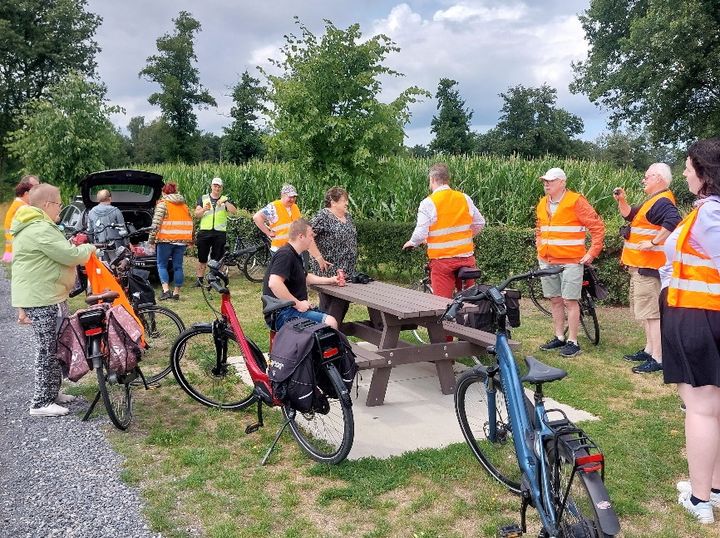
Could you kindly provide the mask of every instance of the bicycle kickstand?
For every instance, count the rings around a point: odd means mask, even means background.
[[[89,408],[82,419],[82,421],[87,421],[90,415],[93,411],[101,396],[101,392],[99,391],[98,391],[94,399]]]
[[[264,466],[269,458],[283,432],[290,422],[291,418],[287,418],[282,425],[278,430],[272,443],[261,461],[261,466]]]

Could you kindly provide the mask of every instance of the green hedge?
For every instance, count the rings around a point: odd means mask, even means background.
[[[360,220],[355,223],[358,231],[359,269],[378,278],[387,278],[404,282],[410,282],[421,278],[426,260],[424,249],[417,249],[413,251],[403,251],[401,247],[410,237],[415,223],[383,222]],[[482,270],[483,282],[496,283],[513,274],[517,274],[537,266],[533,229],[507,226],[488,226],[475,238],[477,266]],[[610,294],[605,304],[627,305],[629,279],[626,271],[620,266],[619,259],[622,241],[613,228],[609,226],[603,251],[594,264],[598,268],[601,279],[607,286]],[[229,233],[231,237],[239,233],[244,238],[259,233],[248,213],[239,218],[231,220]]]

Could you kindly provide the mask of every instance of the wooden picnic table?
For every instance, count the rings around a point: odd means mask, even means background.
[[[449,299],[383,282],[373,281],[367,284],[348,284],[342,287],[325,285],[310,286],[321,294],[325,294],[329,300],[339,299],[366,306],[368,311],[368,319],[360,322],[344,322],[338,319],[342,333],[373,343],[379,349],[372,351],[353,343],[359,369],[374,369],[365,405],[374,406],[383,404],[392,368],[399,365],[420,362],[434,362],[442,394],[452,394],[455,389],[455,378],[452,365],[455,358],[483,355],[487,346],[494,344],[495,338],[492,334],[446,322],[440,323],[439,318],[445,311]],[[429,335],[430,343],[413,345],[400,339],[400,331],[425,326]],[[339,310],[331,303],[328,313],[332,315]],[[447,342],[448,335],[457,336],[462,340]]]

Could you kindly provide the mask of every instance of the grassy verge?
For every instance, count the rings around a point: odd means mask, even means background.
[[[438,450],[423,450],[384,460],[369,458],[332,467],[318,466],[302,455],[290,436],[284,435],[266,468],[258,464],[280,422],[279,413],[268,411],[265,429],[247,436],[244,427],[254,421],[254,410],[232,413],[207,410],[187,397],[171,378],[154,391],[136,391],[135,421],[125,434],[106,426],[112,445],[127,458],[122,477],[140,489],[146,503],[146,514],[154,530],[170,537],[317,536],[412,537],[495,536],[499,526],[519,521],[519,501],[486,475],[462,443]],[[607,454],[607,483],[622,523],[624,536],[717,536],[717,525],[705,528],[690,520],[676,504],[675,481],[685,476],[683,418],[674,388],[663,385],[660,375],[633,375],[621,354],[636,350],[645,343],[640,330],[626,309],[601,309],[601,345],[595,348],[582,338],[583,355],[569,360],[550,354],[535,353],[543,361],[569,370],[568,379],[545,386],[547,396],[595,414],[600,420],[581,424]],[[231,289],[241,322],[248,334],[267,350],[267,333],[259,312],[260,287],[232,273]],[[523,354],[531,354],[548,338],[549,320],[536,312],[530,301],[522,301],[523,325],[512,334],[523,343]],[[167,302],[189,324],[210,319],[210,312],[197,288],[184,288],[181,302]],[[361,320],[362,309],[353,306],[349,316]],[[74,390],[91,393],[90,384]],[[454,421],[447,428],[458,428]]]

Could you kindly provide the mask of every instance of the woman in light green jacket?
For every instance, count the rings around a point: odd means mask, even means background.
[[[75,281],[75,269],[77,265],[86,263],[96,247],[89,245],[75,246],[68,242],[60,228],[56,225],[62,206],[59,189],[49,184],[41,184],[31,189],[29,204],[17,210],[12,226],[14,254],[11,288],[12,306],[23,308],[32,322],[32,327],[39,345],[35,360],[35,390],[31,403],[30,414],[34,416],[62,416],[70,411],[58,404],[71,402],[75,397],[60,393],[61,369],[56,356],[56,334],[60,319],[67,314],[67,299]]]

